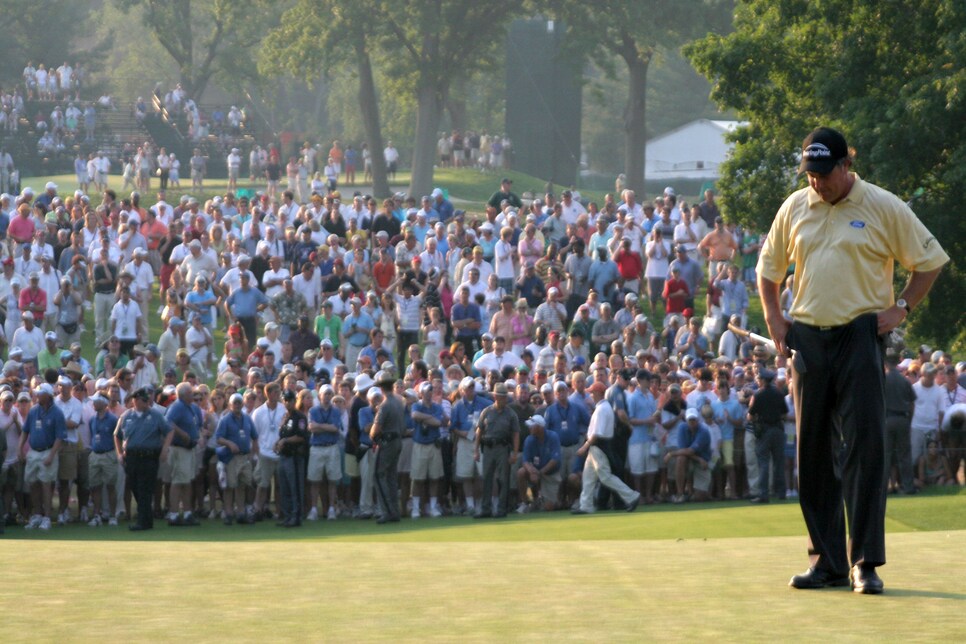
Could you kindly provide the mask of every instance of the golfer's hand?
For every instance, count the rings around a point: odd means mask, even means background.
[[[791,356],[790,350],[785,343],[786,336],[791,324],[779,312],[766,317],[766,324],[770,336],[775,343],[777,351],[780,355]]]
[[[907,314],[905,309],[898,306],[893,306],[889,308],[881,311],[877,315],[877,331],[878,335],[884,335],[890,332],[901,324],[905,319]]]

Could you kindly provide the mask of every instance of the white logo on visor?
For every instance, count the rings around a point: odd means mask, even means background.
[[[808,159],[823,158],[827,158],[832,156],[831,152],[825,145],[818,143],[813,143],[804,150],[803,156]]]

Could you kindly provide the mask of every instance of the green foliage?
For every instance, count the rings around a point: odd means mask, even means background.
[[[35,68],[40,64],[55,68],[68,60],[73,67],[78,61],[89,71],[96,71],[105,49],[110,43],[101,38],[91,38],[88,7],[83,3],[70,0],[35,0],[31,2],[20,0],[0,0],[0,42],[3,52],[0,56],[0,85],[5,86],[22,83],[22,72],[28,61],[32,61]]]
[[[913,205],[920,218],[936,235],[953,261],[943,272],[928,303],[913,314],[909,327],[914,337],[945,346],[966,344],[966,280],[962,279],[966,222],[957,212],[966,184],[966,6],[959,0],[924,0],[916,4],[870,0],[783,0],[748,0],[738,3],[732,35],[707,37],[685,49],[693,64],[713,82],[712,98],[721,106],[735,110],[752,125],[732,136],[737,143],[733,157],[725,164],[719,186],[725,211],[728,217],[767,230],[783,195],[794,187],[795,157],[805,134],[820,123],[840,128],[857,152],[856,169],[863,177],[907,199],[921,193]]]
[[[115,5],[125,12],[136,16],[147,30],[151,40],[159,44],[178,70],[178,80],[192,97],[201,97],[212,77],[218,75],[226,85],[256,79],[255,52],[261,41],[261,33],[274,25],[272,4],[263,0],[114,0]]]

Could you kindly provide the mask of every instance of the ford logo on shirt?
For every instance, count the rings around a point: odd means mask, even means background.
[[[853,228],[861,229],[865,227],[865,222],[857,220],[854,220],[850,222],[850,224]]]

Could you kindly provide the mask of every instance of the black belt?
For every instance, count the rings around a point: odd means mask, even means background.
[[[483,446],[488,448],[508,446],[510,441],[506,440],[482,439]]]
[[[898,411],[886,410],[886,415],[890,417],[906,417],[906,418],[910,417],[910,413],[903,411]]]
[[[139,458],[156,458],[160,455],[161,451],[160,449],[129,449],[125,451],[128,457]]]
[[[396,433],[390,434],[381,434],[377,436],[376,441],[378,443],[385,443],[400,439],[400,434]]]
[[[575,446],[578,444],[575,440],[575,442],[567,444],[561,444],[561,447],[568,447]]]
[[[93,450],[94,455],[95,454],[96,454],[100,455],[109,453],[114,452],[113,448],[108,450],[101,451]]]
[[[172,447],[175,447],[183,449],[193,449],[197,446],[198,442],[196,441],[192,441],[187,445],[172,445]]]
[[[112,291],[95,291],[96,294],[102,294],[113,295],[114,293],[113,289]]]

